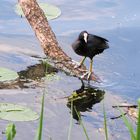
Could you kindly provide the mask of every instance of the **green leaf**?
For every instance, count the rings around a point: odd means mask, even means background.
[[[122,116],[123,122],[124,120],[125,125],[128,129],[131,137],[131,140],[136,140],[136,136],[134,130],[132,126],[124,114],[122,110],[118,107],[119,110]]]
[[[39,3],[39,5],[44,12],[46,17],[47,17],[48,20],[54,19],[61,15],[61,10],[57,7],[53,5],[46,3]],[[18,15],[23,16],[24,16],[23,12],[19,4],[18,3],[15,7],[15,11]]]
[[[73,111],[73,101],[71,101],[71,113],[70,122],[68,134],[68,140],[70,140],[72,128],[73,122],[73,113],[72,115]]]
[[[140,140],[140,99],[138,99],[138,116],[137,129],[137,140]]]
[[[14,124],[12,122],[10,125],[9,123],[7,127],[6,128],[6,136],[7,140],[13,140],[16,134],[16,129]]]
[[[33,111],[29,108],[22,106],[13,104],[5,103],[0,103],[0,119],[15,121],[30,121],[38,119],[39,117],[37,113]]]
[[[44,109],[44,103],[45,93],[43,93],[42,100],[41,111],[40,115],[40,119],[38,129],[35,140],[42,140],[42,135],[43,123]]]
[[[87,132],[87,131],[82,121],[81,115],[79,110],[78,112],[75,106],[74,107],[75,111],[79,119],[79,122],[83,129],[84,133],[86,137],[86,140],[90,140],[88,135]]]
[[[19,77],[18,76],[17,72],[13,71],[9,69],[0,67],[0,82],[11,81],[11,80],[15,80]]]
[[[106,114],[104,102],[103,103],[103,108],[104,120],[104,125],[105,133],[105,137],[106,139],[104,140],[108,140],[108,135],[107,122]]]

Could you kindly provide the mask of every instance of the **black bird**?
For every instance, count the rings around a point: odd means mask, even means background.
[[[87,77],[88,81],[92,72],[93,58],[96,55],[102,53],[105,49],[109,48],[108,41],[107,39],[91,34],[90,34],[86,31],[82,31],[79,35],[78,39],[72,44],[72,47],[76,54],[83,56],[85,57],[83,58],[78,66],[79,67],[83,64],[87,56],[88,57],[91,59],[90,63],[90,67],[88,73],[86,73],[86,75],[88,74],[88,79]]]

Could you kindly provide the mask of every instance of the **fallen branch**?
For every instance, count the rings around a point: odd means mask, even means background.
[[[128,113],[129,112],[125,112],[125,114],[124,112],[122,116],[122,114],[118,116],[114,117],[109,118],[113,120],[116,119],[123,117],[123,115],[127,115]]]
[[[119,106],[116,105],[111,107],[116,108],[121,107],[125,108],[123,107],[130,108],[137,108],[139,106],[135,105],[117,105]]]
[[[66,72],[67,73],[74,76],[80,77],[84,75],[86,71],[87,71],[85,66],[80,67],[75,69],[75,67],[77,64],[65,53],[63,51],[60,47],[56,39],[55,35],[52,30],[44,13],[36,1],[37,0],[19,0],[19,3],[22,9],[24,14],[31,26],[34,31],[36,36],[40,42],[45,54],[46,54],[47,58],[53,62],[55,67]],[[90,79],[96,81],[98,81],[97,77],[93,74],[92,74]],[[86,80],[87,78],[87,76],[86,76],[82,78]]]
[[[120,105],[115,105],[111,107],[115,108],[119,109],[117,108],[122,108],[122,109],[124,113],[123,114],[128,116],[133,120],[136,122],[138,118],[138,109],[137,111],[138,106],[136,105],[130,104],[125,104],[127,103]],[[114,117],[110,118],[113,119],[117,119],[122,117],[123,116],[121,113],[121,115]]]

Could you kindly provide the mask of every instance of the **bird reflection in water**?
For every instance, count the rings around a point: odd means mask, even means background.
[[[92,108],[94,104],[98,103],[102,100],[103,100],[105,92],[104,90],[100,90],[100,89],[96,87],[92,87],[91,85],[86,85],[86,87],[84,83],[81,79],[82,84],[81,88],[77,90],[74,91],[71,96],[68,97],[67,108],[68,106],[71,110],[72,115],[75,120],[79,121],[80,117],[79,118],[78,114],[81,116],[80,112],[91,111]]]

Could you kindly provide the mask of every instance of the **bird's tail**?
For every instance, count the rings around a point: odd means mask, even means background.
[[[109,44],[106,42],[103,46],[104,49],[108,49],[109,48]]]

